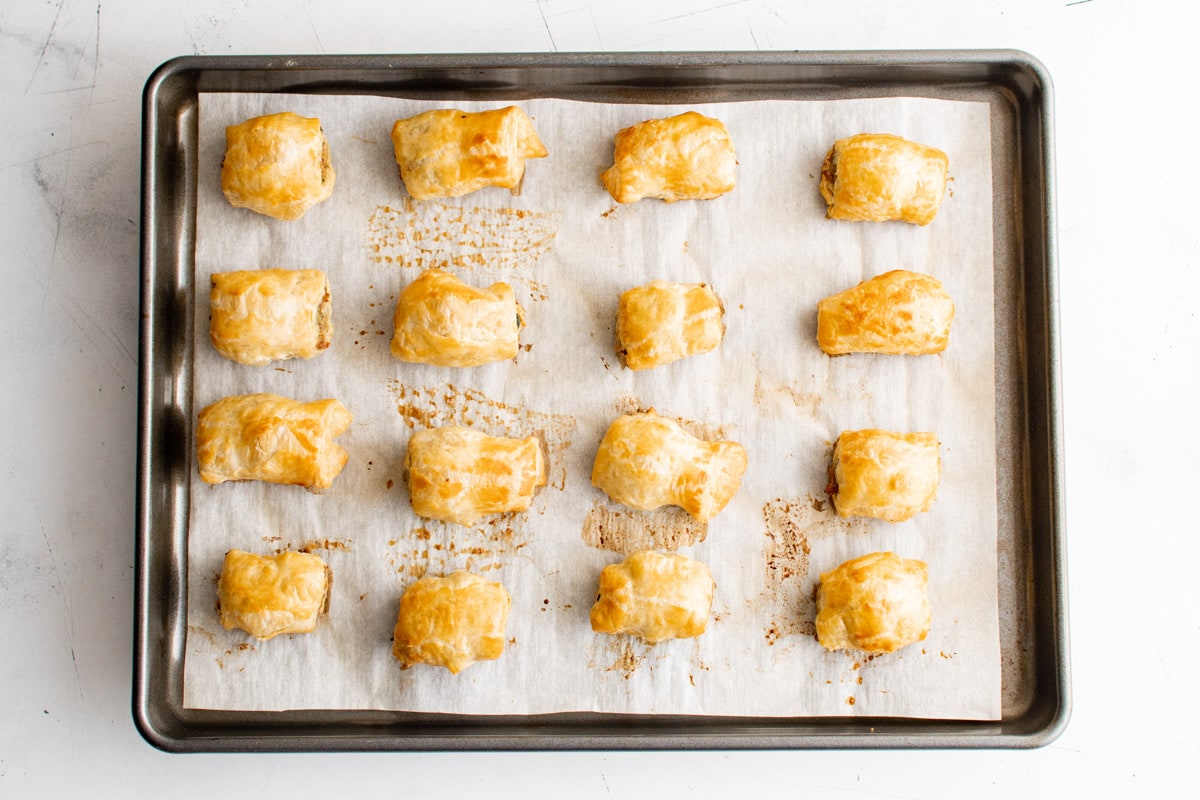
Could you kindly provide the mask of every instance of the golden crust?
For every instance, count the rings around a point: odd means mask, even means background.
[[[918,355],[941,353],[946,349],[955,310],[954,303],[939,281],[930,276],[902,270],[893,270],[865,281],[852,288],[821,300],[818,305],[817,337],[820,348],[828,354],[871,353]]]
[[[395,156],[405,188],[414,199],[423,199],[460,196],[488,186],[507,188],[517,195],[525,173],[526,158],[541,158],[548,155],[529,118],[521,108],[509,106],[504,108],[471,113],[455,109],[432,110],[394,123],[391,134]]]
[[[926,638],[931,624],[931,608],[928,595],[927,565],[921,561],[901,558],[890,552],[876,552],[848,561],[821,575],[816,602],[817,609],[816,626],[818,641],[827,650],[849,649],[875,653],[888,653]]]
[[[706,522],[722,510],[736,493],[748,462],[745,447],[733,441],[704,441],[689,434],[673,421],[651,412],[624,415],[613,422],[600,443],[594,462],[591,481],[614,501],[639,510],[651,510],[664,505],[679,505],[699,521]]]
[[[498,282],[485,289],[470,286],[450,273],[437,269],[427,269],[401,292],[394,314],[395,331],[391,344],[392,355],[403,361],[453,367],[468,367],[517,357],[519,341],[519,331],[524,323],[524,311],[516,301],[512,288],[506,283]]]
[[[330,159],[329,144],[323,133],[319,119],[301,117],[291,111],[252,118],[226,129],[226,150],[221,170],[222,190],[231,205],[283,220],[293,220],[302,217],[310,208],[331,196],[336,178]]]
[[[348,428],[352,420],[352,414],[336,399],[301,402],[276,395],[263,393],[225,397],[199,411],[196,435],[200,476],[206,483],[246,480],[259,480],[273,483],[299,485],[317,493],[329,487],[348,459],[346,451],[332,440]]]
[[[328,281],[324,273],[317,270],[264,269],[213,273],[211,280],[210,305],[210,338],[215,348],[222,356],[243,364],[261,366],[276,360],[314,357],[330,346],[332,336],[331,301]]]
[[[689,199],[711,199],[731,191],[735,185],[736,154],[727,129],[721,121],[691,111],[669,118],[647,120],[621,130],[614,137],[614,165],[602,173],[601,180],[612,197],[619,203],[631,203],[646,198],[655,198],[670,202]]]
[[[598,598],[590,612],[592,631],[610,634],[630,634],[652,644],[669,639],[696,637],[704,633],[710,613],[714,584],[710,569],[703,563],[678,554],[642,550],[629,555],[623,563],[610,565],[603,569],[599,579]]]
[[[410,585],[401,597],[393,639],[393,655],[406,666],[420,663],[445,667],[455,675],[478,661],[498,659],[502,654],[505,644],[505,629],[512,600],[502,584],[488,581],[473,573],[458,571],[446,577],[425,577]]]
[[[901,433],[872,429],[841,432],[834,450],[831,494],[835,508],[841,517],[859,516],[899,522],[929,510],[936,496],[940,475],[939,443],[935,434],[927,432]]]
[[[948,159],[945,152],[889,134],[858,134],[836,142],[828,153],[822,168],[820,191],[827,203],[827,217],[833,219],[863,221],[882,221],[897,220],[924,226],[936,216],[944,195],[948,169]]]
[[[327,611],[331,579],[329,568],[320,557],[309,553],[287,552],[272,556],[258,555],[234,549],[226,553],[217,587],[219,616],[224,629],[241,629],[261,640],[266,640],[281,634],[308,633],[315,630],[320,616]]]
[[[668,364],[686,357],[711,351],[719,345],[724,334],[723,306],[719,298],[704,284],[689,284],[654,281],[649,284],[627,290],[620,296],[616,321],[617,353],[631,370],[642,370]]]
[[[469,428],[449,426],[418,431],[411,437],[404,463],[413,511],[419,516],[471,526],[483,516],[528,509],[536,489],[547,483],[547,470],[541,442],[535,435],[522,439],[489,436]]]

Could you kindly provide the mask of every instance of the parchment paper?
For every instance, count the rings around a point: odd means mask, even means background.
[[[195,409],[229,394],[268,391],[301,399],[339,397],[356,419],[341,441],[350,462],[325,495],[257,482],[209,486],[192,477],[184,705],[214,709],[387,709],[506,714],[579,710],[756,715],[870,715],[986,719],[999,717],[990,136],[987,104],[896,98],[818,102],[771,101],[691,106],[727,123],[740,158],[735,191],[714,201],[616,205],[597,178],[611,162],[613,133],[640,120],[680,113],[685,107],[593,104],[558,100],[523,101],[551,156],[530,161],[521,196],[491,188],[454,200],[413,202],[399,180],[388,133],[394,120],[445,104],[377,97],[205,94],[201,96],[196,271]],[[679,511],[635,512],[613,504],[588,481],[595,448],[608,424],[622,412],[649,408],[684,421],[694,433],[743,442],[751,460],[738,495],[705,529]],[[466,423],[495,435],[543,435],[550,456],[550,480],[528,512],[487,519],[471,529],[419,519],[410,510],[400,464],[412,429]],[[207,288],[211,271],[265,267],[320,268],[331,278],[336,330],[333,348],[312,360],[249,368],[221,359],[208,343]],[[471,284],[512,283],[529,319],[517,360],[462,370],[403,364],[388,353],[395,299],[402,287],[431,265],[450,269]],[[813,592],[819,573],[874,550],[889,550],[929,563],[934,624],[927,640],[886,656],[824,651],[813,637]],[[926,227],[829,221],[817,187],[822,158],[835,139],[863,131],[896,133],[947,151],[952,187],[936,220]],[[322,118],[338,179],[332,198],[298,221],[282,222],[229,206],[218,186],[226,125],[283,109]],[[941,357],[824,356],[814,343],[817,300],[895,267],[927,272],[942,280],[958,307],[949,348]],[[504,582],[513,599],[505,654],[455,675],[425,665],[402,670],[389,647],[399,595],[417,577],[461,568]],[[699,638],[653,645],[592,632],[587,619],[601,567],[644,545],[675,548],[712,566],[717,585],[710,629]],[[942,442],[943,477],[933,510],[905,523],[838,520],[823,492],[832,445],[841,429],[934,430]],[[329,613],[315,633],[260,641],[222,628],[215,612],[215,582],[226,549],[308,549],[325,557],[335,575]],[[653,279],[709,283],[725,302],[727,334],[719,350],[647,372],[625,370],[614,353],[613,320],[619,292]],[[456,103],[468,111],[499,104]]]

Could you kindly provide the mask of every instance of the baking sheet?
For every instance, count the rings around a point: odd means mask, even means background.
[[[357,416],[345,442],[352,461],[330,491],[318,498],[291,487],[203,485],[193,476],[184,705],[209,708],[380,708],[492,714],[579,710],[696,714],[875,715],[993,719],[1000,713],[1000,656],[997,632],[990,135],[988,105],[916,99],[741,103],[699,108],[727,121],[739,152],[739,189],[716,202],[616,206],[593,178],[611,158],[611,132],[631,122],[684,109],[545,100],[524,102],[552,154],[532,163],[520,198],[493,189],[453,201],[409,203],[399,185],[386,134],[392,121],[432,106],[392,98],[201,95],[196,286],[206,286],[209,270],[263,266],[324,267],[334,283],[335,348],[315,361],[256,370],[224,362],[206,347],[206,317],[196,314],[195,409],[229,392],[272,391],[299,397],[339,396]],[[711,630],[698,640],[649,647],[591,633],[586,619],[599,569],[644,533],[645,528],[586,484],[595,444],[618,412],[649,406],[747,444],[752,462],[739,496],[703,533],[667,513],[658,518],[689,554],[714,564],[718,587]],[[551,482],[531,511],[466,531],[411,516],[399,467],[411,428],[468,419],[491,433],[545,432],[551,455]],[[471,281],[509,280],[531,316],[518,362],[452,371],[400,364],[386,353],[395,294],[422,266],[447,265]],[[934,631],[924,644],[881,658],[824,653],[811,637],[811,587],[817,573],[874,548],[929,560],[933,577]],[[939,218],[927,228],[828,223],[815,187],[821,159],[832,139],[862,130],[889,130],[950,151],[953,187]],[[323,118],[339,174],[333,198],[299,223],[280,223],[227,207],[216,180],[224,124],[285,108]],[[950,350],[943,357],[827,359],[812,342],[816,300],[871,275],[900,266],[933,273],[946,283],[959,308]],[[434,669],[399,670],[388,643],[399,593],[418,573],[468,567],[505,582],[515,597],[507,654],[455,678]],[[935,430],[943,440],[944,480],[935,510],[910,523],[840,523],[821,495],[829,449],[839,429],[871,426]],[[260,643],[221,629],[213,611],[213,582],[225,548],[310,548],[324,554],[336,573],[330,617],[315,635]],[[729,333],[719,353],[648,373],[628,373],[612,354],[611,317],[619,290],[655,278],[710,282],[726,302]],[[613,525],[627,531],[624,543],[613,543]]]

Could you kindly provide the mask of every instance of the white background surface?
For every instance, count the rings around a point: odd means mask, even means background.
[[[1192,506],[1200,473],[1200,351],[1194,299],[1200,286],[1196,185],[1200,178],[1200,149],[1191,141],[1200,116],[1189,2],[923,2],[901,12],[895,2],[449,2],[73,2],[0,3],[0,287],[0,466],[0,796],[158,797],[375,795],[627,797],[663,793],[856,797],[1035,796],[1055,791],[1097,797],[1195,789],[1189,765],[1200,752],[1194,677],[1200,646],[1197,522]],[[146,77],[160,62],[180,54],[945,48],[1022,48],[1044,61],[1055,82],[1059,245],[1074,715],[1062,738],[1037,751],[477,754],[166,755],[144,744],[130,713],[137,357],[140,93]]]

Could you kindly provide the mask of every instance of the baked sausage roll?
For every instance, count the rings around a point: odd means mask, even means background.
[[[709,618],[714,588],[714,581],[709,567],[702,562],[677,554],[643,550],[630,554],[623,563],[606,566],[599,577],[598,598],[590,612],[592,631],[610,634],[630,634],[653,644],[669,639],[692,638],[704,633]]]
[[[244,208],[282,220],[293,220],[301,217],[313,206],[329,198],[334,188],[335,173],[331,163],[329,145],[323,133],[319,119],[301,117],[291,111],[252,118],[226,129],[226,151],[220,172],[223,194],[234,207]]]
[[[276,360],[314,357],[330,346],[333,332],[329,283],[324,273],[317,270],[264,269],[214,273],[211,278],[210,307],[210,337],[215,348],[222,356],[242,364],[261,366]]]
[[[827,354],[870,353],[919,355],[941,353],[947,348],[955,308],[953,302],[938,280],[930,276],[902,270],[894,270],[860,283],[855,287],[823,299],[818,303],[817,336],[819,347]]]
[[[840,517],[861,516],[896,522],[907,520],[919,512],[928,511],[936,495],[940,477],[939,443],[935,434],[927,432],[901,433],[872,429],[841,432],[834,449],[829,492]]]
[[[748,462],[744,446],[732,441],[705,441],[691,435],[674,421],[650,412],[625,415],[613,421],[602,440],[594,461],[591,481],[614,501],[639,510],[651,510],[664,505],[679,505],[700,522],[706,522],[722,510],[736,493]]]
[[[217,484],[227,481],[254,480],[303,486],[316,494],[328,488],[349,459],[346,451],[332,439],[347,430],[352,420],[352,414],[336,399],[302,402],[272,394],[263,393],[225,397],[199,411],[196,435],[200,476],[206,483]]]
[[[689,284],[655,281],[649,284],[627,290],[620,296],[616,321],[617,353],[631,370],[641,370],[671,363],[691,355],[706,353],[716,348],[724,335],[723,306],[718,297],[704,284]]]
[[[549,155],[526,113],[515,105],[499,109],[470,113],[455,109],[434,110],[396,121],[392,129],[391,137],[402,180],[409,194],[416,199],[457,197],[488,186],[507,188],[517,195],[525,173],[526,158],[541,158]]]
[[[514,358],[518,353],[519,331],[525,322],[524,311],[516,301],[512,288],[507,283],[497,282],[484,290],[468,285],[450,273],[437,269],[427,269],[400,293],[394,316],[395,331],[391,344],[392,355],[403,361],[453,367],[468,367]]]
[[[731,191],[735,185],[736,154],[728,131],[723,123],[692,111],[668,118],[647,120],[621,130],[616,134],[614,144],[614,164],[601,175],[602,182],[612,197],[619,203],[631,203],[646,198],[657,198],[668,202],[691,199],[711,199]]]
[[[410,585],[401,596],[393,640],[393,655],[406,667],[419,663],[445,667],[455,675],[478,661],[498,659],[504,653],[505,631],[511,600],[503,585],[465,571],[457,571],[446,577],[425,577]]]
[[[889,134],[860,134],[836,141],[827,155],[822,168],[820,190],[828,206],[827,218],[842,220],[869,221],[897,220],[924,226],[933,220],[941,204],[947,179],[948,159],[945,152]]]
[[[226,630],[240,629],[264,641],[280,634],[309,633],[316,628],[320,616],[327,612],[332,573],[321,558],[310,553],[286,552],[272,556],[258,555],[234,549],[226,553],[218,583],[218,609],[222,625]]]
[[[926,638],[931,622],[931,609],[928,593],[927,564],[918,560],[901,558],[890,552],[875,552],[846,562],[821,576],[816,598],[816,630],[819,643],[828,650],[848,649],[876,653],[888,653]]]
[[[412,508],[418,516],[471,526],[482,516],[528,509],[537,488],[547,484],[547,470],[541,442],[535,435],[522,439],[489,436],[467,427],[449,426],[418,431],[411,437],[404,463]]]

